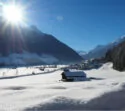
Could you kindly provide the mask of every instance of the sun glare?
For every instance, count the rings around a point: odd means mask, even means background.
[[[3,8],[3,15],[6,20],[13,23],[18,23],[22,21],[23,19],[23,12],[20,7],[19,7],[15,5],[5,5]]]

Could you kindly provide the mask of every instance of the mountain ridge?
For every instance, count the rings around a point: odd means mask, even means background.
[[[119,38],[113,42],[109,43],[105,45],[99,45],[95,47],[95,48],[91,50],[86,54],[83,56],[83,58],[88,59],[96,58],[100,58],[105,57],[106,54],[108,50],[109,50],[115,47],[122,42],[125,41],[125,36],[123,36]]]
[[[63,43],[56,38],[52,35],[41,32],[36,26],[29,27],[19,26],[15,26],[10,24],[3,30],[4,25],[5,27],[5,23],[2,22],[0,25],[0,52],[1,58],[4,57],[9,57],[9,55],[16,54],[27,54],[23,51],[28,52],[28,54],[36,54],[40,57],[43,55],[47,55],[47,57],[52,56],[50,57],[54,57],[56,61],[52,63],[73,63],[80,62],[82,59],[74,50],[64,43]],[[29,63],[31,62],[27,63],[25,64],[31,64]],[[35,62],[34,62],[35,65],[37,63]],[[42,63],[43,63],[42,59],[41,62]],[[19,58],[21,58],[20,56]],[[33,62],[31,63],[33,64]]]

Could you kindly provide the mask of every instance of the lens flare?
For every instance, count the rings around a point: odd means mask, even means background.
[[[4,5],[3,8],[3,17],[8,21],[14,23],[18,23],[23,21],[23,10],[21,9],[22,8],[16,5]]]

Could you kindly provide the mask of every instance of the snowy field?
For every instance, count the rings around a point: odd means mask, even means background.
[[[110,109],[114,110],[125,109],[125,72],[119,72],[112,69],[112,63],[108,63],[103,65],[100,69],[97,70],[95,69],[84,72],[86,73],[88,78],[84,81],[76,82],[63,82],[59,81],[61,78],[61,70],[56,71],[52,73],[48,73],[39,75],[28,76],[10,79],[1,79],[0,82],[0,111],[41,111],[42,109],[51,110],[51,109],[56,110],[66,110],[64,109],[71,110],[82,110],[87,109],[91,110],[104,109],[102,110]],[[27,69],[27,71],[25,67],[24,69],[20,69],[20,73],[21,71],[23,75],[24,74],[25,70],[28,72],[25,73],[30,73],[35,70],[32,68]],[[3,74],[2,71],[7,71],[7,69],[2,69],[1,68],[0,73]],[[9,72],[9,74],[14,73],[15,73],[14,68],[13,70]],[[40,70],[35,71],[36,72]]]
[[[6,78],[10,78],[24,76],[32,75],[32,73],[35,73],[36,75],[39,74],[43,74],[53,72],[61,68],[66,67],[66,65],[58,65],[57,68],[50,68],[49,64],[48,66],[45,66],[47,67],[43,69],[45,70],[43,71],[38,68],[42,67],[40,68],[46,67],[42,65],[43,66],[35,66],[23,67],[13,68],[15,67],[11,68],[0,68],[0,79]]]

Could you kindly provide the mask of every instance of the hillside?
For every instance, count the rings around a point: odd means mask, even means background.
[[[48,34],[43,33],[38,29],[34,26],[26,26],[18,25],[18,26],[10,24],[6,25],[6,23],[5,22],[1,22],[0,25],[0,58],[1,64],[30,64],[43,64],[62,63],[71,63],[80,62],[82,59],[74,50],[65,44],[58,40],[53,36]],[[17,61],[12,63],[13,60],[15,61]],[[12,59],[13,57],[14,59]]]
[[[109,61],[113,62],[113,68],[120,71],[124,71],[125,69],[125,41],[124,41],[118,45],[111,50],[109,50],[106,54],[106,60]]]
[[[108,52],[107,51],[113,48],[122,42],[125,41],[125,37],[123,35],[122,37],[118,39],[113,42],[110,43],[106,45],[99,45],[93,49],[83,56],[83,58],[87,59],[96,58],[101,58],[106,56],[104,55]]]

